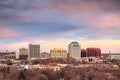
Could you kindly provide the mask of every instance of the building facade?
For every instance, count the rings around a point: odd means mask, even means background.
[[[77,59],[81,59],[81,48],[78,42],[71,42],[68,47],[68,57],[71,58]]]
[[[101,57],[101,49],[99,48],[87,48],[86,51],[86,57]]]
[[[50,57],[50,53],[45,52],[41,52],[40,57],[40,59],[49,59]]]
[[[66,59],[67,57],[67,50],[59,49],[60,48],[55,48],[52,50],[50,50],[50,58],[51,58],[60,59],[58,58]]]
[[[27,59],[28,57],[28,49],[24,48],[20,48],[19,51],[19,59]]]
[[[0,53],[0,59],[16,59],[16,52],[2,52],[4,53]]]
[[[40,45],[38,44],[29,44],[28,48],[29,50],[29,58],[40,58]]]
[[[85,49],[81,49],[81,57],[86,57],[86,50]]]
[[[120,54],[118,53],[110,53],[108,57],[108,59],[113,60],[120,60]]]

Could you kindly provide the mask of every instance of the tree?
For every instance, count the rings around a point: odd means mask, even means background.
[[[39,80],[48,80],[47,76],[43,74],[41,74],[39,78]]]
[[[18,80],[26,80],[26,77],[22,71],[21,71],[19,75]]]
[[[12,61],[9,59],[6,61],[7,65],[12,65]]]

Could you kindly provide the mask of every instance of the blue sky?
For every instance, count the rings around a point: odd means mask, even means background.
[[[28,43],[33,42],[37,42],[41,44],[41,48],[42,46],[45,47],[41,50],[48,50],[56,46],[58,47],[62,47],[66,49],[67,45],[72,41],[77,41],[81,44],[82,48],[91,47],[100,47],[104,53],[110,50],[114,52],[119,52],[120,50],[120,34],[120,9],[119,11],[120,5],[119,7],[120,1],[118,0],[0,0],[0,44],[4,47],[0,47],[0,50],[4,50],[8,49],[11,50],[15,50],[15,51],[22,47],[27,47]],[[105,41],[106,45],[100,44],[100,45],[98,44],[102,42],[103,44]],[[58,44],[56,43],[64,43],[64,45]],[[48,45],[44,45],[45,41]],[[110,47],[110,49],[107,48]]]

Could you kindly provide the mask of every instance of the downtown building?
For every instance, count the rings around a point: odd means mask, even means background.
[[[81,59],[81,47],[79,43],[77,42],[71,42],[68,46],[68,56],[69,58],[73,58],[77,60]]]
[[[28,59],[28,49],[24,48],[20,48],[19,51],[19,59]]]
[[[45,52],[41,52],[40,55],[40,59],[49,59],[50,57],[50,53]]]
[[[16,52],[0,52],[0,59],[16,59]]]
[[[50,58],[59,59],[66,59],[67,57],[67,50],[64,50],[60,48],[55,48],[52,50],[50,50]]]
[[[101,49],[99,48],[87,48],[86,51],[86,57],[101,57]]]
[[[86,49],[81,49],[81,57],[86,57]]]
[[[29,58],[31,59],[35,59],[33,58],[37,59],[40,58],[40,45],[38,44],[29,44],[28,48],[29,52]]]

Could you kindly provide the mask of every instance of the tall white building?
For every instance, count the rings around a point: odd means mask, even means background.
[[[29,50],[29,58],[40,58],[40,45],[38,44],[29,44],[28,48]]]
[[[78,42],[71,42],[68,47],[68,57],[76,59],[80,59],[81,57],[81,48]]]

